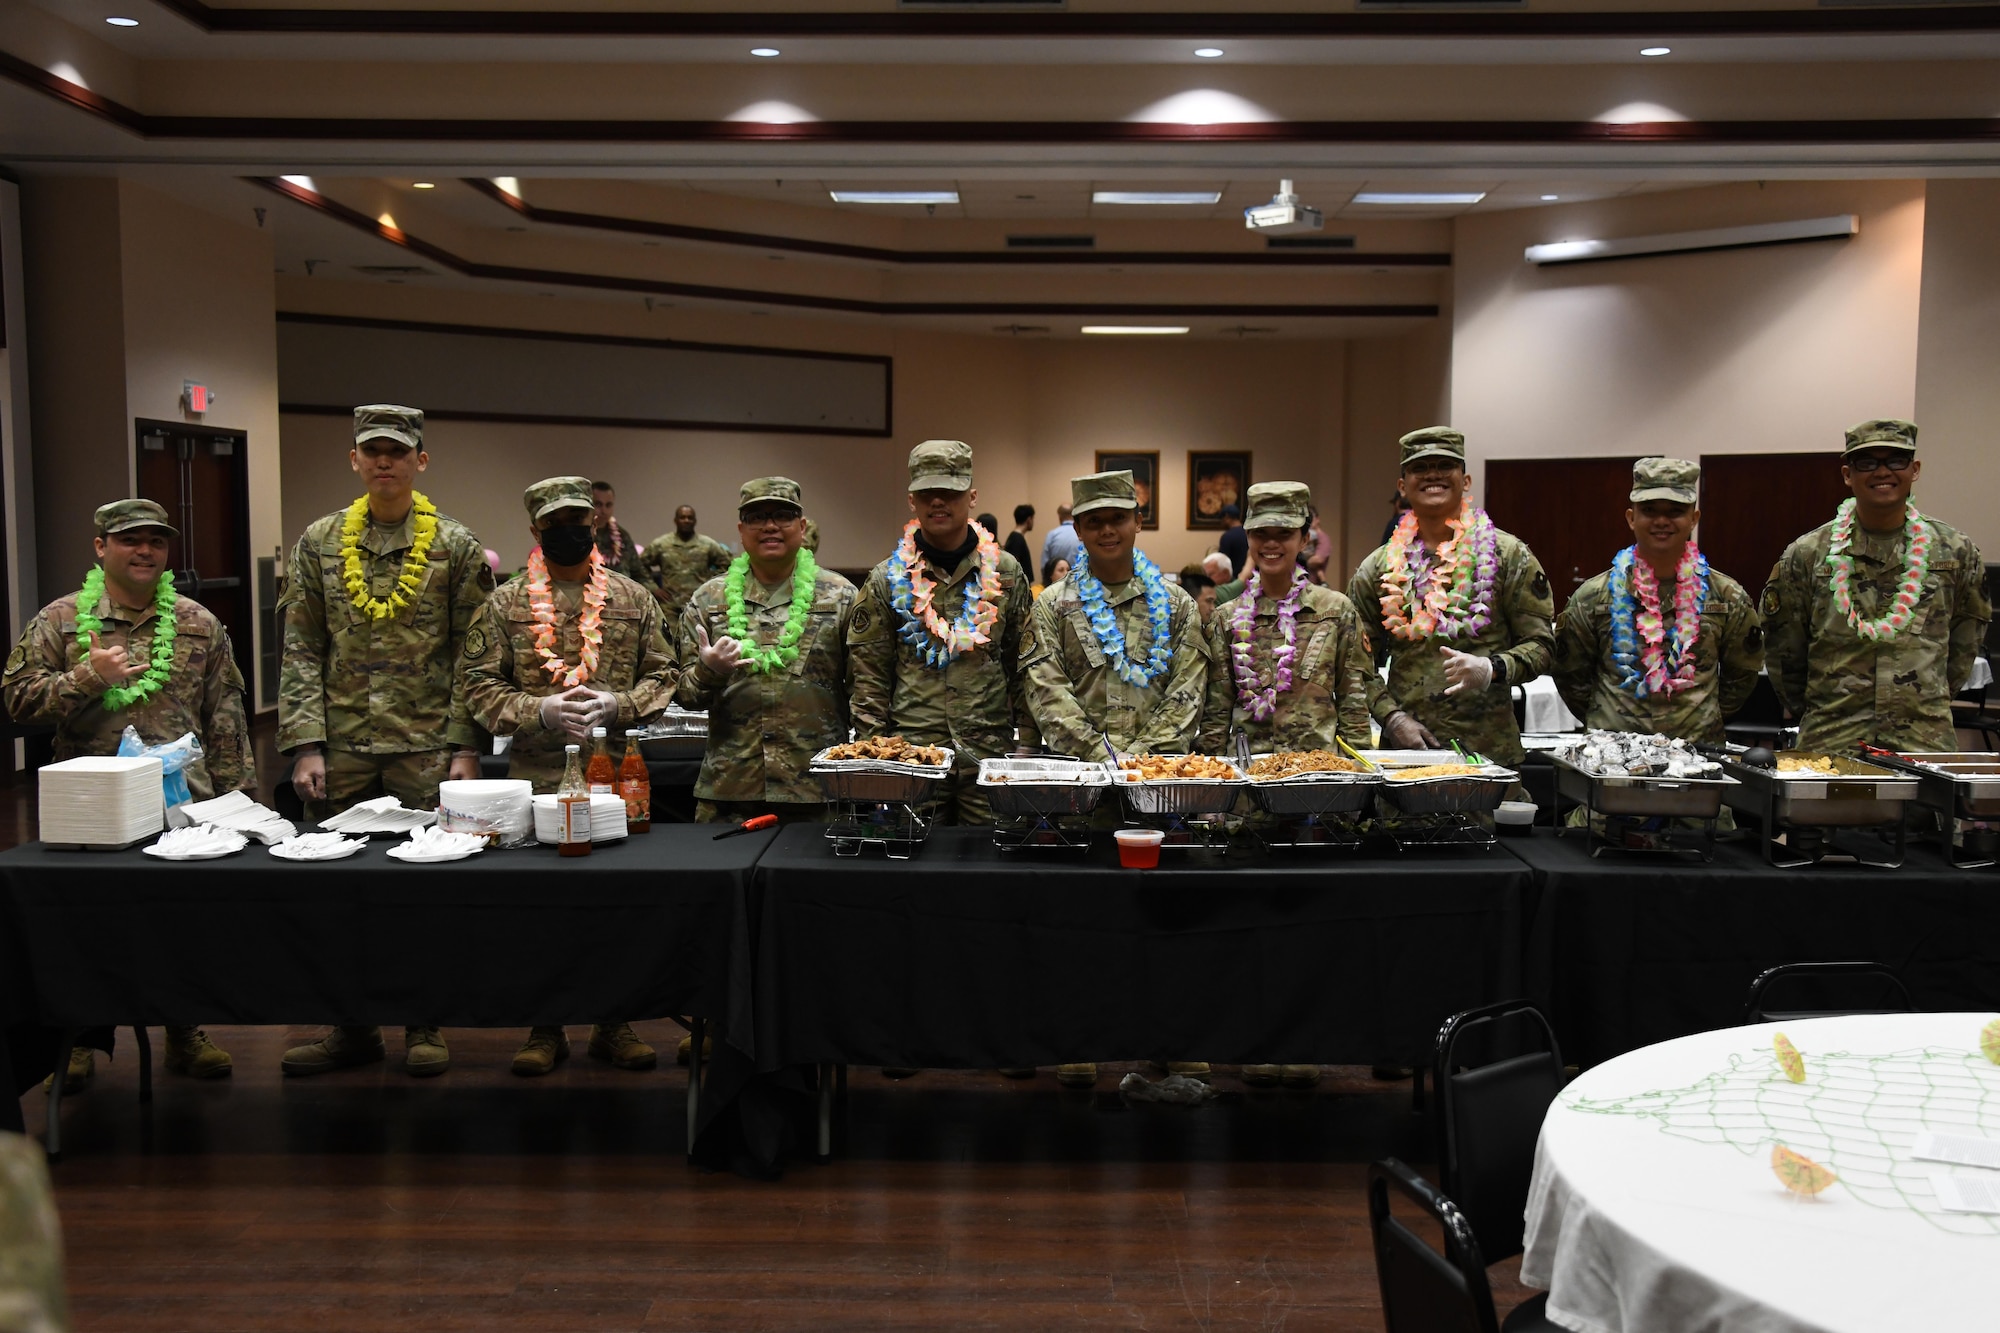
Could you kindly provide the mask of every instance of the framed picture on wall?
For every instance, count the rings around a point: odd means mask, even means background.
[[[1246,494],[1251,481],[1251,451],[1190,451],[1187,457],[1188,496],[1187,505],[1187,526],[1189,530],[1220,529],[1224,527],[1222,511],[1225,506],[1236,505],[1240,513],[1246,502]]]
[[[1159,452],[1125,452],[1097,451],[1095,470],[1099,472],[1125,470],[1132,472],[1139,506],[1138,511],[1142,530],[1158,530],[1158,498]]]

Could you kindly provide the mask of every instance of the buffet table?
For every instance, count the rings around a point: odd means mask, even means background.
[[[1534,870],[1540,893],[1528,938],[1527,992],[1548,1008],[1567,1062],[1588,1066],[1649,1043],[1738,1023],[1750,983],[1760,971],[1784,962],[1864,959],[1886,963],[1906,981],[1918,1009],[1961,1010],[2000,1009],[2000,870],[1955,870],[1930,846],[1914,846],[1896,871],[1840,864],[1787,870],[1766,865],[1749,843],[1723,843],[1711,864],[1647,853],[1586,854],[1581,831],[1561,838],[1541,829],[1532,838],[1509,840],[1504,846]]]
[[[2000,1070],[1978,1050],[1986,1012],[1856,1016],[1787,1022],[1781,1028],[1804,1057],[1804,1083],[1782,1076],[1772,1053],[1776,1024],[1711,1031],[1629,1053],[1587,1072],[1563,1091],[1543,1122],[1528,1205],[1522,1282],[1550,1290],[1549,1317],[1566,1328],[1651,1333],[1706,1329],[1817,1333],[1992,1327],[1992,1279],[2000,1216],[1950,1210],[1935,1177],[1969,1178],[1980,1193],[2000,1187],[2000,1172],[1915,1157],[1919,1132],[1991,1139],[2000,1133]],[[1802,1155],[1839,1177],[1815,1196],[1789,1193],[1772,1168],[1774,1144]]]
[[[1460,1009],[1517,994],[1531,874],[1505,852],[1456,851],[1422,855],[1166,850],[1158,870],[1121,869],[1109,834],[1099,834],[1088,854],[1000,852],[990,829],[940,828],[909,861],[831,855],[819,826],[785,828],[758,864],[752,887],[757,1068],[819,1063],[921,1067],[992,1067],[1153,1058],[1228,1062],[1421,1063],[1443,1019]]]

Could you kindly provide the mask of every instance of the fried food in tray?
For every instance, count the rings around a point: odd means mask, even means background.
[[[1461,764],[1436,764],[1393,770],[1386,774],[1391,781],[1405,782],[1431,778],[1477,776],[1484,771],[1475,765]]]
[[[1786,753],[1776,757],[1776,770],[1782,774],[1809,774],[1831,776],[1838,775],[1840,771],[1834,756]]]
[[[817,758],[822,762],[855,762],[892,763],[923,767],[937,767],[947,763],[947,753],[943,748],[913,744],[900,737],[886,737],[835,745],[822,752]]]
[[[1210,756],[1194,755],[1135,755],[1120,761],[1120,779],[1127,782],[1186,781],[1237,782],[1242,780],[1242,773],[1228,761]]]
[[[1246,771],[1253,780],[1274,781],[1316,774],[1359,774],[1371,772],[1366,767],[1352,760],[1326,750],[1316,749],[1307,751],[1283,751],[1255,757]]]

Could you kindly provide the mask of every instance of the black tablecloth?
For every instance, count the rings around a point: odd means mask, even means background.
[[[766,831],[714,842],[711,829],[670,824],[596,849],[588,858],[562,858],[550,847],[483,852],[464,861],[411,867],[388,858],[386,839],[343,861],[315,863],[280,862],[259,845],[215,862],[168,862],[131,852],[55,852],[33,844],[0,854],[0,1020],[53,1027],[177,1023],[518,1026],[730,1012],[730,962],[748,949],[741,908],[753,862],[773,837]],[[737,976],[737,1009],[747,1030],[748,977]]]
[[[1502,852],[1359,856],[1335,852],[1165,852],[1159,871],[1121,870],[1108,834],[1088,854],[1000,853],[987,829],[941,829],[910,861],[887,861],[873,848],[852,859],[833,856],[818,826],[785,828],[754,873],[751,915],[756,955],[756,1064],[764,1071],[807,1061],[966,1068],[1148,1058],[1233,1062],[1410,1063],[1427,1055],[1441,1021],[1458,1009],[1518,993],[1529,871]]]
[[[1530,993],[1549,1007],[1566,1059],[1588,1065],[1658,1041],[1738,1023],[1751,981],[1766,967],[1788,962],[1863,959],[1887,963],[1904,978],[1919,1009],[1978,1011],[2000,1009],[2000,870],[1954,870],[1932,849],[1912,847],[1903,866],[1892,871],[1845,865],[1780,870],[1764,863],[1750,844],[1723,844],[1712,864],[1649,854],[1586,855],[1580,835],[1560,839],[1540,830],[1532,839],[1508,840],[1507,848],[1536,871],[1540,891],[1527,962]]]

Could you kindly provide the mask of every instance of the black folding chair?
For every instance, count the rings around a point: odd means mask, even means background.
[[[46,1119],[45,1150],[49,1161],[59,1161],[61,1157],[61,1111],[68,1060],[82,1029],[64,1029],[60,1035],[57,1047],[57,1061],[50,1087]],[[143,1115],[149,1115],[153,1098],[152,1087],[151,1047],[147,1028],[143,1025],[134,1025],[133,1030],[140,1082],[139,1095]]]
[[[1436,1043],[1434,1073],[1438,1102],[1438,1157],[1443,1188],[1472,1225],[1488,1263],[1518,1255],[1524,1250],[1525,1212],[1541,1125],[1565,1078],[1557,1040],[1546,1018],[1527,1000],[1511,1000],[1462,1012],[1445,1021]],[[1546,1295],[1538,1295],[1509,1315],[1508,1330],[1551,1327],[1545,1318]]]
[[[1882,963],[1866,961],[1789,963],[1769,968],[1753,979],[1742,1018],[1745,1024],[1860,1014],[1904,1013],[1917,1011],[1906,986],[1892,968]],[[1782,988],[1782,992],[1803,992],[1816,1002],[1812,1007],[1782,1009],[1772,1006],[1771,991]]]
[[[1386,1333],[1541,1333],[1557,1329],[1541,1312],[1545,1299],[1530,1301],[1511,1313],[1503,1325],[1497,1320],[1484,1260],[1472,1227],[1454,1202],[1402,1162],[1391,1157],[1371,1164],[1368,1175],[1368,1210]],[[1442,1229],[1443,1253],[1390,1214],[1390,1186],[1423,1209]]]

